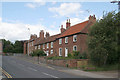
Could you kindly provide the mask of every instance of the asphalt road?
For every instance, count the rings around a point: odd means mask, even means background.
[[[53,69],[51,69],[47,67],[42,65],[42,64],[40,65],[34,64],[30,62],[20,59],[15,58],[10,56],[3,56],[2,59],[2,68],[8,72],[13,78],[82,78],[82,76],[80,76],[68,73],[63,72]]]

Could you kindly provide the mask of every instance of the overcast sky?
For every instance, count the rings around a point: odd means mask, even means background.
[[[7,39],[11,41],[20,40],[25,40],[29,39],[30,34],[37,34],[39,37],[39,34],[40,30],[44,30],[46,33],[46,31],[50,33],[50,35],[54,35],[55,34],[60,33],[60,25],[64,25],[65,28],[65,23],[68,17],[69,18],[71,19],[71,25],[73,25],[84,21],[88,19],[89,15],[91,15],[95,14],[97,18],[98,19],[102,18],[103,12],[103,11],[108,12],[115,10],[117,11],[118,6],[116,4],[112,4],[108,1],[109,2],[76,2],[78,3],[72,2],[39,2],[36,0],[32,1],[34,2],[2,2],[2,4],[0,2],[0,7],[2,6],[2,14],[0,17],[0,39],[3,38]],[[27,29],[29,28],[30,30]]]

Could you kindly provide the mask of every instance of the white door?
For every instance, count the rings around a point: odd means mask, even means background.
[[[68,48],[65,48],[65,57],[68,57]]]

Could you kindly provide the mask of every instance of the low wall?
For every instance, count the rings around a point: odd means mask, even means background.
[[[46,57],[41,57],[40,56],[39,61],[43,63],[51,64],[59,66],[67,67],[74,68],[76,67],[79,68],[84,65],[87,65],[88,63],[88,59],[70,59],[66,60],[62,59],[58,60],[48,60],[44,58]],[[34,57],[35,60],[38,60],[38,57]]]

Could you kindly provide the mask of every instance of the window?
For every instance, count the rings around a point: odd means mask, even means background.
[[[73,51],[77,51],[77,46],[75,44],[73,47]]]
[[[46,55],[48,56],[49,55],[49,51],[46,51]]]
[[[53,48],[53,42],[51,42],[51,48]]]
[[[76,42],[77,40],[77,35],[74,35],[73,38],[73,42]]]
[[[47,48],[49,48],[49,43],[47,43]]]
[[[62,56],[62,48],[59,48],[59,56]]]
[[[45,49],[45,44],[43,44],[43,49]]]
[[[59,44],[62,44],[62,39],[59,39]]]
[[[65,37],[65,43],[68,43],[68,37]]]
[[[33,43],[32,41],[32,45],[33,47]]]
[[[39,44],[38,49],[40,49],[40,45]]]
[[[51,54],[53,54],[53,50],[51,50]]]
[[[35,46],[35,51],[37,48],[37,46]]]

